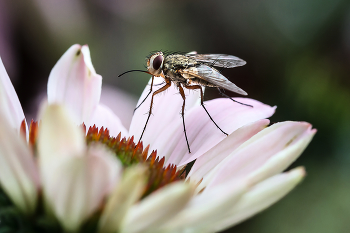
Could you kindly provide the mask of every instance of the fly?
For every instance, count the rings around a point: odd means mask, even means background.
[[[173,54],[165,55],[161,52],[156,52],[149,57],[147,61],[147,71],[139,70],[131,70],[123,73],[118,76],[119,77],[127,73],[135,71],[143,72],[152,75],[150,90],[145,98],[135,109],[134,112],[140,107],[152,92],[154,77],[162,77],[165,81],[164,85],[153,93],[151,101],[150,108],[146,122],[139,140],[141,141],[150,117],[152,113],[153,101],[154,96],[168,89],[172,83],[178,87],[181,96],[183,100],[182,110],[181,114],[183,123],[183,128],[189,153],[191,153],[186,131],[184,117],[185,101],[186,99],[183,88],[191,90],[199,90],[201,98],[201,105],[204,109],[211,120],[220,131],[226,135],[229,135],[219,127],[208,112],[203,103],[204,96],[203,93],[202,86],[209,87],[214,87],[218,89],[221,94],[235,102],[251,107],[253,106],[236,101],[222,92],[220,88],[243,95],[247,95],[246,92],[231,82],[214,67],[231,68],[246,65],[245,61],[237,57],[231,55],[217,54],[198,54],[195,52],[188,53],[184,55],[180,54]]]

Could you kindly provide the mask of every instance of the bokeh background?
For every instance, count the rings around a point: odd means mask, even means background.
[[[303,233],[350,232],[350,23],[350,2],[346,0],[239,0],[232,1],[197,0],[87,0],[42,0],[12,1],[0,0],[0,55],[11,78],[26,114],[35,117],[37,103],[45,96],[47,79],[51,69],[63,53],[74,43],[88,44],[96,71],[103,76],[103,99],[122,119],[126,127],[130,122],[133,108],[149,77],[139,72],[118,78],[118,74],[131,69],[142,69],[149,51],[162,50],[187,52],[196,50],[200,53],[222,53],[235,55],[247,61],[247,66],[222,71],[229,79],[249,93],[249,97],[278,107],[275,115],[271,118],[272,122],[290,120],[311,122],[318,131],[314,139],[304,153],[292,166],[305,165],[308,174],[304,182],[285,198],[264,212],[225,232],[246,233],[296,232]],[[206,90],[206,99],[220,97],[216,90]]]

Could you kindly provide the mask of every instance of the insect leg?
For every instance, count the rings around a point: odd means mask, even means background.
[[[193,89],[198,89],[200,90],[201,98],[201,105],[204,109],[211,120],[219,130],[227,136],[229,135],[221,129],[212,118],[207,110],[204,105],[203,101],[204,95],[203,96],[203,91],[200,85],[194,85],[192,86],[184,85],[185,88],[195,90]]]
[[[224,92],[219,89],[221,88],[217,88],[221,95],[223,95],[223,96],[228,98],[234,102],[239,103],[239,104],[251,107],[254,107],[251,105],[245,104],[240,102],[233,99],[229,96],[224,93]]]
[[[166,80],[166,84],[162,87],[160,88],[152,94],[151,102],[150,107],[150,108],[147,120],[146,121],[144,128],[140,137],[139,141],[141,141],[142,138],[144,133],[150,117],[152,113],[153,101],[154,96],[164,91],[170,87],[171,86],[171,82],[170,80]]]
[[[157,86],[161,86],[161,85],[165,84],[165,81],[162,82],[158,84],[154,84],[153,87]],[[148,86],[151,86],[151,84],[148,84]]]
[[[181,112],[183,123],[184,132],[185,136],[188,149],[189,153],[191,153],[189,144],[186,131],[184,116],[185,103],[185,99],[186,99],[184,91],[179,82],[178,85],[177,85],[179,89],[180,95],[181,95],[183,99],[182,112]]]
[[[144,99],[134,110],[134,112],[141,106],[148,97],[152,91],[153,84],[154,78],[154,76],[152,76],[151,85],[150,89],[147,95]]]

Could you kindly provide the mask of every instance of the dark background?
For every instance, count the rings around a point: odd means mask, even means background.
[[[64,0],[60,1],[48,0],[12,1],[0,0],[0,55],[18,94],[27,116],[35,116],[38,101],[45,95],[47,79],[51,69],[62,54],[74,43],[89,45],[94,66],[97,72],[103,76],[104,90],[109,90],[109,95],[104,94],[103,98],[123,120],[127,127],[136,101],[150,77],[140,72],[117,78],[118,74],[131,69],[142,69],[149,51],[160,50],[207,53],[222,53],[235,55],[247,61],[247,66],[224,70],[223,74],[248,93],[250,97],[271,105],[278,105],[277,111],[271,120],[275,122],[289,120],[311,122],[318,132],[308,148],[293,166],[304,165],[308,173],[304,182],[285,198],[263,213],[227,231],[248,233],[295,232],[301,233],[350,232],[350,81],[349,77],[350,49],[350,3],[345,0],[239,0],[235,1],[193,0],[164,1],[158,0],[131,0],[127,1],[109,0]],[[206,99],[220,97],[216,90],[206,90]],[[116,92],[110,88],[118,88]]]

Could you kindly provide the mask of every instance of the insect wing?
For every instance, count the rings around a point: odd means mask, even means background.
[[[194,58],[199,62],[211,66],[222,67],[227,68],[231,68],[245,65],[246,63],[245,61],[235,56],[222,54],[200,54],[188,53],[187,56]]]
[[[243,95],[247,95],[247,93],[243,90],[231,82],[224,76],[217,71],[217,70],[205,65],[201,65],[195,68],[197,68],[197,75],[194,76],[198,77],[199,76],[200,78],[221,88],[237,93]]]

